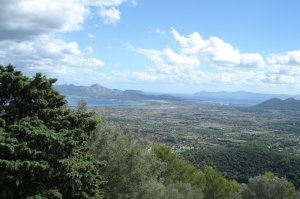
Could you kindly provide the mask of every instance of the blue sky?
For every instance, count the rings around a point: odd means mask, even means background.
[[[269,93],[277,93],[300,94],[300,0],[253,0],[249,1],[231,0],[190,0],[180,1],[162,0],[68,0],[62,1],[54,0],[3,0],[0,11],[0,64],[4,65],[11,63],[28,75],[33,75],[37,72],[44,72],[47,76],[58,78],[58,84],[71,83],[78,85],[89,85],[95,83],[111,88],[126,89],[136,89],[153,92],[184,93],[193,93],[201,90],[214,91],[233,91],[242,90]]]

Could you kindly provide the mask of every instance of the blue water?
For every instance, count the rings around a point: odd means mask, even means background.
[[[106,99],[91,98],[87,97],[71,96],[66,96],[67,101],[69,106],[77,106],[78,102],[80,99],[84,99],[87,103],[87,106],[134,106],[143,105],[143,103],[130,101],[122,101]]]

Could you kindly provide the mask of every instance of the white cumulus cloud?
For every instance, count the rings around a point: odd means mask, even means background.
[[[175,40],[179,42],[180,49],[176,51],[169,47],[165,47],[163,50],[152,49],[136,48],[128,44],[128,48],[138,53],[145,55],[154,65],[147,73],[151,77],[156,76],[156,78],[152,78],[152,80],[172,82],[182,82],[194,84],[198,84],[204,82],[218,82],[232,84],[236,84],[246,81],[253,81],[255,76],[251,72],[245,72],[238,75],[237,72],[226,72],[218,71],[224,68],[233,69],[259,69],[265,66],[263,57],[258,53],[240,53],[239,50],[217,37],[210,37],[206,40],[203,39],[199,33],[195,32],[187,36],[180,35],[173,27],[171,33]],[[215,70],[207,70],[208,72],[204,72],[204,68],[210,68]],[[239,75],[243,75],[244,79],[239,78]],[[251,77],[252,78],[247,79],[247,74]]]
[[[250,68],[254,66],[262,67],[266,65],[265,64],[263,57],[260,54],[256,53],[251,53],[253,54],[241,54],[240,57],[240,61],[239,66],[243,67],[247,67]]]
[[[47,0],[40,1],[36,0],[13,0],[1,2],[0,11],[0,40],[9,39],[25,39],[44,34],[67,31],[73,31],[81,29],[84,20],[88,13],[88,9],[83,4],[78,1],[72,0],[57,1]]]
[[[6,64],[11,63],[19,68],[23,68],[24,71],[43,72],[58,77],[63,74],[70,77],[71,75],[75,82],[77,78],[82,79],[84,75],[95,78],[96,74],[102,76],[101,69],[105,64],[101,59],[94,57],[89,56],[93,52],[93,48],[89,46],[82,50],[76,41],[66,41],[60,37],[61,33],[81,30],[85,21],[89,20],[92,17],[98,17],[108,23],[115,23],[120,20],[121,13],[118,9],[119,6],[125,3],[135,4],[135,1],[121,0],[30,0],[1,0],[0,11],[0,64]],[[94,10],[103,11],[99,14],[93,15]],[[91,33],[87,33],[89,38],[96,37]]]
[[[117,9],[115,7],[111,7],[109,8],[103,8],[99,10],[99,14],[102,18],[104,23],[108,24],[110,24],[108,23],[113,24],[119,21],[121,16],[121,12]]]
[[[272,55],[267,59],[270,64],[275,65],[295,66],[300,66],[300,50],[295,50],[297,51],[291,51],[284,54],[274,55]]]
[[[244,54],[240,53],[238,49],[234,48],[231,44],[225,42],[221,39],[217,37],[210,37],[205,41],[197,31],[187,36],[179,35],[178,31],[172,28],[171,33],[176,41],[178,41],[181,46],[181,52],[185,54],[195,55],[198,56],[199,61],[205,63],[223,67],[243,67],[252,68],[261,67],[265,66],[264,60],[262,56],[258,53],[248,54]]]
[[[6,64],[10,63],[14,60],[13,64],[29,69],[33,71],[43,71],[53,73],[51,74],[66,72],[66,74],[82,67],[95,69],[98,69],[104,65],[104,61],[94,58],[86,58],[80,50],[78,44],[75,42],[66,42],[63,40],[46,36],[42,36],[34,40],[20,42],[11,40],[0,41],[0,49],[1,61]],[[67,70],[62,70],[63,67]],[[68,71],[67,69],[71,69]]]
[[[136,48],[130,45],[127,47],[130,49],[145,56],[153,63],[152,67],[145,71],[131,73],[126,73],[125,77],[142,81],[143,80],[160,82],[198,84],[206,83],[215,85],[222,84],[241,86],[257,86],[267,88],[276,88],[276,85],[281,88],[288,88],[294,86],[300,85],[300,50],[296,51],[291,51],[284,54],[271,55],[266,58],[267,64],[261,54],[256,52],[252,53],[241,53],[237,48],[217,37],[213,36],[207,39],[203,39],[199,33],[195,32],[186,36],[182,35],[172,27],[171,34],[179,46],[178,50],[168,47],[158,50],[159,49]]]
[[[102,18],[103,23],[108,24],[113,24],[117,23],[120,19],[121,17],[121,13],[119,9],[116,7],[120,7],[119,6],[126,3],[130,3],[132,5],[136,5],[138,1],[134,0],[86,0],[86,4],[98,7],[98,13]]]
[[[152,49],[148,49],[134,48],[131,44],[128,48],[134,51],[144,55],[156,65],[147,71],[146,72],[148,78],[143,79],[147,79],[170,82],[182,81],[187,82],[191,81],[195,81],[199,82],[199,78],[200,80],[209,79],[207,74],[197,70],[200,63],[196,56],[192,55],[187,55],[182,53],[178,53],[174,51],[170,48],[166,48],[161,51]],[[139,75],[132,75],[131,77],[141,80],[142,78],[137,77],[146,77],[143,72],[141,73],[135,73]]]

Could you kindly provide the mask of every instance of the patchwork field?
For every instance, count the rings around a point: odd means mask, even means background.
[[[152,102],[142,106],[97,107],[93,107],[94,110],[106,118],[106,119],[115,123],[128,131],[133,132],[134,136],[143,137],[152,142],[170,144],[174,149],[179,150],[203,148],[207,148],[213,146],[221,146],[223,147],[235,145],[253,144],[262,145],[278,151],[283,151],[297,155],[300,155],[300,122],[299,124],[300,113],[291,111],[287,112],[274,110],[260,111],[249,111],[244,109],[244,107],[196,102],[182,102],[170,103]]]

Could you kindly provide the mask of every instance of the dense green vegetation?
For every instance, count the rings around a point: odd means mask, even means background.
[[[93,133],[93,140],[90,146],[92,152],[95,156],[98,159],[106,162],[107,166],[103,169],[103,174],[107,180],[104,188],[106,193],[107,198],[152,198],[164,198],[163,189],[166,187],[158,180],[158,176],[161,171],[162,166],[151,151],[148,150],[146,143],[139,141],[135,141],[130,138],[130,136],[124,135],[120,129],[102,120],[101,122]]]
[[[94,140],[91,144],[91,150],[97,159],[105,161],[109,165],[103,169],[103,174],[108,181],[107,182],[104,187],[107,198],[133,198],[165,199],[181,199],[188,198],[193,199],[204,198],[201,189],[193,187],[189,182],[187,182],[182,178],[175,182],[173,179],[174,175],[165,175],[168,171],[168,165],[160,160],[153,151],[151,146],[145,142],[132,139],[131,135],[126,135],[118,128],[104,121],[102,121],[93,134]],[[173,159],[179,160],[177,156],[173,156]]]
[[[155,146],[154,151],[157,155],[159,159],[166,163],[167,168],[164,174],[165,178],[170,179],[178,184],[185,183],[189,183],[195,190],[202,191],[205,199],[216,198],[224,198],[222,199],[230,198],[234,198],[240,189],[239,184],[233,181],[228,181],[219,173],[210,167],[205,168],[202,172],[198,170],[193,166],[189,163],[183,160],[179,159],[176,155],[171,152],[170,148],[163,146]]]
[[[225,179],[222,174],[211,167],[204,167],[201,171],[187,161],[180,159],[170,147],[150,144],[137,138],[135,133],[115,126],[93,113],[88,112],[85,101],[80,101],[77,110],[72,110],[67,107],[65,99],[52,88],[56,80],[47,78],[39,73],[33,77],[27,77],[10,65],[5,67],[0,65],[0,198],[7,199],[40,198],[69,198],[73,199],[92,198],[131,199],[196,199],[271,198],[295,198],[295,187],[285,179],[268,174],[251,178],[248,185],[240,185],[235,181]]]
[[[192,150],[188,150],[182,153],[182,156],[191,162],[199,168],[204,168],[207,166],[212,166],[223,173],[227,178],[234,179],[240,182],[247,183],[249,178],[262,174],[268,171],[272,171],[279,176],[286,177],[298,187],[300,187],[300,157],[295,156],[281,152],[277,152],[268,148],[256,145],[240,146],[235,145],[235,146],[228,148],[221,147],[217,147],[206,149]]]
[[[239,194],[241,198],[246,199],[252,199],[269,198],[280,199],[285,198],[289,199],[294,198],[299,198],[299,194],[297,197],[296,195],[294,186],[284,178],[280,178],[276,177],[273,173],[268,172],[263,175],[260,175],[253,178],[250,178],[248,185],[244,187],[243,188]]]
[[[180,159],[173,153],[169,147],[161,145],[157,145],[151,146],[144,142],[133,139],[128,135],[124,135],[120,129],[102,120],[93,135],[93,141],[90,146],[93,153],[97,159],[107,162],[108,167],[105,167],[103,173],[104,177],[109,180],[104,187],[107,198],[176,198],[180,199],[183,198],[221,198],[235,198],[240,190],[240,185],[233,181],[226,180],[220,173],[209,167],[201,171],[186,161]]]
[[[0,130],[1,134],[0,139],[0,198],[93,198],[102,198],[102,185],[104,181],[99,172],[102,163],[94,159],[87,153],[88,149],[86,144],[89,139],[89,133],[95,128],[96,122],[93,118],[93,114],[72,111],[65,107],[66,102],[62,96],[52,89],[52,85],[57,80],[47,78],[38,73],[34,78],[25,77],[20,71],[15,71],[13,66],[4,67],[0,66]]]

